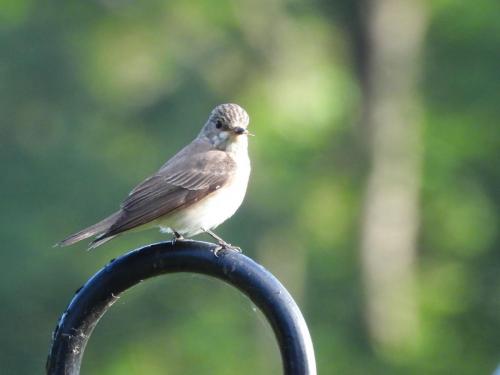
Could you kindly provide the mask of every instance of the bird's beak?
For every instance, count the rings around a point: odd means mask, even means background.
[[[248,135],[253,136],[255,135],[251,133],[246,129],[241,127],[237,127],[233,129],[234,133],[236,133],[238,135]]]

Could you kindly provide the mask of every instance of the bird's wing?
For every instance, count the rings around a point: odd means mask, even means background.
[[[235,162],[227,153],[217,150],[210,150],[191,155],[185,155],[173,159],[162,167],[156,174],[146,179],[133,190],[121,206],[121,213],[115,222],[110,228],[100,239],[118,234],[126,230],[134,228],[152,221],[178,209],[186,207],[202,199],[214,191],[225,185],[232,176],[235,169]]]

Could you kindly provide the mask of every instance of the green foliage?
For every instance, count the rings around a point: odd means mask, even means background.
[[[500,360],[500,281],[499,277],[500,147],[499,3],[494,1],[466,2],[436,1],[429,3],[430,26],[426,41],[421,94],[425,116],[425,157],[419,245],[419,310],[423,321],[414,352],[382,353],[372,346],[366,329],[358,250],[361,202],[367,169],[359,129],[361,90],[356,71],[355,40],[357,9],[347,0],[335,7],[327,2],[229,1],[72,2],[54,1],[47,3],[5,0],[0,3],[0,161],[2,168],[0,234],[2,249],[0,372],[4,374],[41,374],[53,327],[74,291],[101,266],[124,251],[165,237],[153,231],[122,236],[94,252],[86,253],[83,245],[57,250],[50,246],[66,235],[111,213],[132,187],[197,134],[213,105],[234,101],[246,108],[251,117],[253,174],[246,201],[235,217],[217,230],[226,240],[239,245],[283,280],[300,303],[313,334],[320,374],[490,374]],[[277,348],[263,318],[243,296],[214,280],[184,275],[150,281],[124,295],[98,327],[88,347],[82,374],[277,374],[280,366]]]

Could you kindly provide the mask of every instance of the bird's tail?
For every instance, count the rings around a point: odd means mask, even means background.
[[[71,235],[59,242],[55,246],[61,247],[71,245],[75,243],[85,239],[99,234],[101,238],[105,236],[105,234],[116,220],[120,212],[117,212],[97,223],[91,226]],[[91,244],[91,248],[97,247],[113,237],[107,237],[102,239],[99,238]]]

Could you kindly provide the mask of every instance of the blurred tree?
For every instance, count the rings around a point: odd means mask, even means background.
[[[364,282],[366,295],[368,325],[374,342],[390,352],[408,349],[417,343],[419,329],[418,304],[416,290],[416,273],[417,233],[419,225],[419,194],[421,182],[421,164],[423,149],[421,131],[422,122],[418,93],[422,50],[427,20],[426,4],[422,1],[404,2],[396,0],[367,0],[366,5],[366,46],[368,50],[365,69],[364,114],[363,124],[370,157],[370,169],[366,188],[363,217],[361,244]]]
[[[51,330],[75,288],[111,258],[127,249],[166,238],[153,231],[124,236],[91,254],[78,247],[56,251],[50,246],[63,236],[112,212],[132,186],[157,168],[197,133],[209,110],[218,103],[234,101],[246,108],[251,117],[253,174],[245,203],[233,218],[218,229],[223,236],[243,248],[281,278],[299,300],[312,331],[320,374],[480,374],[492,372],[499,362],[500,330],[499,230],[500,216],[500,93],[498,89],[500,52],[500,1],[457,2],[436,0],[426,2],[295,0],[147,1],[98,0],[87,2],[0,1],[0,161],[2,169],[0,230],[2,271],[0,365],[1,374],[39,374],[45,358]],[[88,348],[82,372],[92,374],[229,373],[276,373],[280,365],[273,338],[246,300],[214,281],[185,275],[146,283],[121,299],[100,324]],[[388,241],[401,243],[388,258],[376,257]],[[415,330],[419,338],[416,351],[405,343]],[[408,304],[392,304],[401,294]],[[381,273],[371,266],[383,260]],[[394,213],[380,210],[394,204]]]

